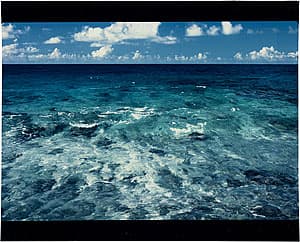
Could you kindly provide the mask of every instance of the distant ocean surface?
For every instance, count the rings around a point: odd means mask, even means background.
[[[298,219],[298,162],[297,157],[298,143],[297,128],[298,114],[297,65],[3,65],[2,158],[2,220],[72,220],[171,219],[199,220],[222,219]]]

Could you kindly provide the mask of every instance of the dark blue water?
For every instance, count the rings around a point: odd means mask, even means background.
[[[74,220],[111,219],[298,219],[297,163],[298,127],[297,65],[3,65],[2,159],[2,220]]]

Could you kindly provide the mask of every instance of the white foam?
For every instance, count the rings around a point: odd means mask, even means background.
[[[224,150],[226,154],[227,157],[235,159],[243,160],[245,159],[240,156],[228,150]]]
[[[107,112],[103,112],[102,115],[106,115],[119,114],[118,112],[106,111]]]
[[[23,116],[20,114],[16,114],[18,115],[11,115],[10,114],[9,119],[13,119],[14,117]]]
[[[108,115],[104,115],[98,114],[100,115],[96,115],[100,118],[106,118],[107,116]]]
[[[144,117],[154,114],[154,109],[152,108],[144,107],[142,108],[133,108],[133,113],[132,111],[131,115],[134,119],[138,120]]]
[[[231,109],[232,112],[235,112],[241,109],[233,107]]]
[[[194,132],[204,133],[204,127],[207,123],[205,122],[203,123],[197,123],[197,125],[186,124],[186,127],[184,128],[172,128],[171,126],[170,130],[174,132],[176,137],[181,137],[191,133]]]
[[[195,86],[198,88],[202,88],[205,89],[207,87],[203,85],[204,86],[200,85]]]
[[[70,126],[80,128],[92,128],[98,126],[98,123],[89,124],[81,123],[70,123],[69,122]]]
[[[130,124],[131,122],[127,120],[122,120],[118,122],[116,123],[118,124]]]
[[[86,177],[86,181],[88,185],[89,186],[90,186],[96,183],[98,179],[95,175],[89,174],[87,174]]]
[[[6,131],[5,134],[6,137],[13,137],[15,134],[16,130],[14,129],[8,131]],[[22,132],[23,132],[23,131],[22,130]]]
[[[132,113],[131,115],[134,119],[138,119],[137,120],[142,118],[144,116],[142,114],[138,113]]]

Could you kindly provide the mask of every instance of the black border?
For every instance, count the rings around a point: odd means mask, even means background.
[[[132,220],[122,221],[109,221],[72,221],[64,222],[60,221],[44,222],[2,222],[2,240],[40,240],[56,240],[83,240],[87,241],[94,240],[170,240],[174,241],[181,240],[189,241],[194,240],[212,240],[216,241],[225,240],[258,240],[281,241],[299,241],[299,221],[282,221],[278,220],[268,221],[259,220],[229,221],[214,220],[200,221],[186,221],[188,220],[176,221],[172,220],[168,221],[154,221],[144,220],[136,221]]]
[[[295,1],[273,2],[238,2],[234,1],[228,2],[144,2],[79,2],[8,2],[2,1],[2,22],[74,22],[149,21],[238,21],[298,21],[299,7],[299,2]],[[150,221],[142,220],[140,221],[71,221],[23,222],[1,221],[1,240],[8,240],[260,240],[279,241],[288,240],[299,241],[299,220],[282,221],[244,220],[237,221],[233,220],[181,221]]]
[[[74,2],[69,2],[63,1],[59,2],[23,1],[25,2],[15,1],[8,2],[2,1],[2,21],[5,22],[62,22],[66,21],[71,22],[92,22],[103,21],[107,22],[114,21],[205,21],[226,21],[224,20],[237,21],[298,21],[299,11],[299,2],[295,1],[257,2],[217,1],[211,2],[205,1],[201,1],[151,2],[148,1],[136,2],[116,1],[112,2],[105,1],[97,2],[82,1]]]

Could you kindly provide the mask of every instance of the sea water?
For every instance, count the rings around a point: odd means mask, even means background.
[[[189,219],[205,220],[214,219],[298,219],[298,181],[297,177],[298,119],[297,65],[3,65],[2,140],[2,220],[52,220]]]

